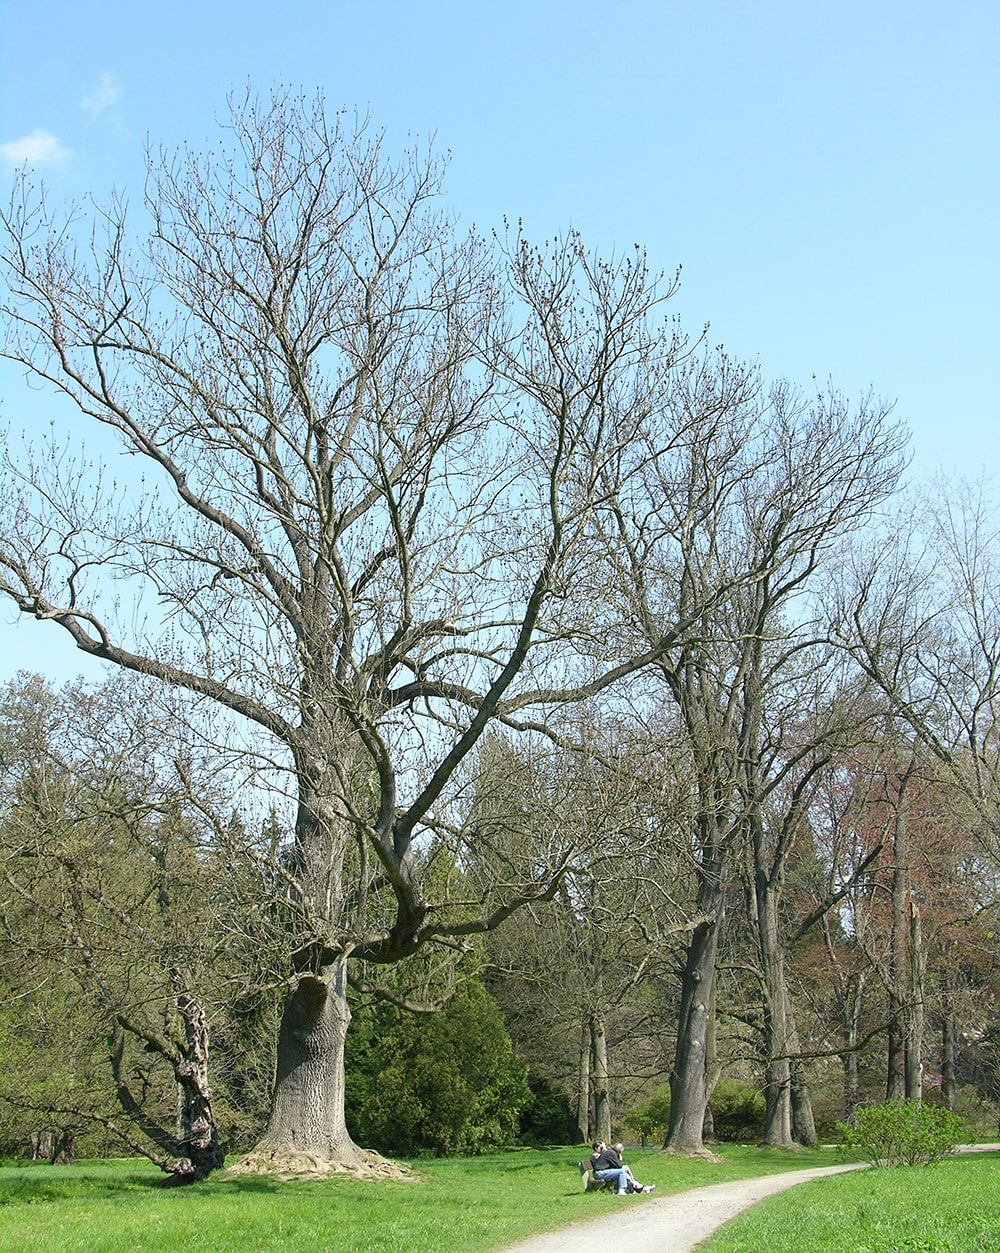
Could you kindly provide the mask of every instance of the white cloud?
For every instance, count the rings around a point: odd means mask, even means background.
[[[43,129],[36,129],[31,134],[0,145],[0,155],[9,162],[16,164],[28,163],[33,165],[56,164],[66,159],[70,154],[69,149],[63,147],[55,136]]]
[[[102,73],[96,86],[81,99],[81,107],[90,115],[90,120],[94,121],[100,114],[113,105],[121,98],[124,90],[116,75],[109,72]]]

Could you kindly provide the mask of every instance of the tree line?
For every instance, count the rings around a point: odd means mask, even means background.
[[[276,1056],[268,1114],[242,1170],[383,1169],[352,1137],[345,1097],[348,1024],[362,1001],[420,1015],[440,1009],[477,965],[513,1018],[550,1000],[564,1069],[538,1074],[573,1099],[578,1131],[606,1130],[615,1107],[613,1049],[636,1040],[635,1078],[669,1074],[668,1147],[700,1151],[716,1084],[728,1063],[761,1077],[767,1144],[814,1136],[808,1074],[820,1058],[842,1057],[848,1094],[863,1092],[859,1060],[878,1031],[888,1032],[889,1092],[918,1091],[933,978],[951,1010],[948,1093],[955,1086],[960,1010],[987,926],[996,849],[994,515],[982,492],[897,505],[907,440],[888,403],[767,381],[667,316],[677,280],[651,273],[641,249],[602,258],[573,233],[537,247],[515,226],[488,237],[458,231],[441,207],[442,163],[418,147],[395,159],[367,123],[328,117],[322,101],[276,94],[235,100],[221,146],[151,154],[140,234],[122,202],[56,208],[22,176],[3,215],[7,354],[51,397],[52,437],[4,449],[0,585],[9,602],[117,673],[121,692],[69,694],[105,707],[68,716],[80,737],[42,750],[47,693],[34,691],[39,740],[5,768],[10,933],[67,954],[63,975],[106,1024],[113,1085],[126,1118],[177,1177],[203,1177],[221,1158],[210,1092],[206,987],[225,986],[232,1069],[270,1072],[268,1033]],[[127,1060],[130,1037],[164,1065],[179,1110],[171,1133],[142,1113],[153,1079]],[[129,457],[121,474],[78,449],[74,413]],[[100,956],[123,952],[140,962],[120,990]]]

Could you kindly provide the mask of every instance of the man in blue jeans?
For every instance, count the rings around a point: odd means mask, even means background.
[[[594,1141],[593,1147],[594,1151],[591,1157],[592,1166],[595,1179],[608,1180],[615,1180],[614,1196],[621,1196],[626,1195],[629,1189],[629,1182],[628,1173],[618,1152],[614,1148],[609,1149],[603,1140]]]
[[[627,1179],[627,1192],[649,1193],[655,1189],[655,1185],[642,1185],[636,1180],[630,1168],[623,1163],[623,1157],[624,1145],[620,1142],[613,1145],[613,1150],[617,1155],[620,1161],[622,1161]]]

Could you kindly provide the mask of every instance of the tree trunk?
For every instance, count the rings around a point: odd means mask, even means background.
[[[591,1051],[589,1022],[584,1022],[581,1028],[577,1089],[577,1105],[576,1120],[580,1141],[585,1143],[591,1141],[590,1114],[590,1059]]]
[[[909,986],[910,966],[909,948],[910,928],[907,909],[909,893],[909,846],[907,816],[907,790],[914,766],[911,762],[910,768],[899,776],[893,835],[893,867],[891,897],[891,917],[889,977],[889,1004],[892,1017],[888,1037],[886,1099],[905,1099],[907,1089],[907,1053],[909,1008],[912,998]]]
[[[71,1165],[75,1163],[75,1130],[71,1128],[63,1128],[55,1133],[50,1154],[50,1164],[66,1164]]]
[[[801,1050],[794,1010],[785,984],[786,1007],[785,1011],[790,1075],[790,1094],[791,1136],[793,1144],[805,1147],[817,1147],[819,1143],[812,1109],[810,1093],[802,1063],[797,1057]]]
[[[901,1024],[894,1020],[889,1028],[886,1082],[886,1100],[902,1100],[905,1093],[905,1032]]]
[[[909,903],[910,917],[910,975],[909,979],[910,1001],[908,1008],[905,1077],[906,1099],[918,1102],[922,1100],[924,1009],[923,984],[925,959],[923,953],[922,931],[919,909],[911,899]]]
[[[765,1066],[765,1117],[763,1143],[766,1147],[792,1148],[791,1067],[789,1057],[788,1005],[783,956],[778,931],[776,886],[758,869],[754,885],[754,903],[756,914],[758,949],[762,970],[763,1017]]]
[[[333,1168],[363,1168],[364,1156],[351,1139],[346,1128],[344,1055],[345,1039],[351,1015],[346,996],[346,957],[340,957],[321,974],[303,974],[285,1001],[279,1033],[277,1067],[269,1125],[259,1144],[240,1164],[241,1169],[261,1169],[295,1173],[324,1173]]]
[[[180,1139],[185,1157],[177,1172],[180,1181],[189,1182],[201,1180],[223,1165],[225,1156],[220,1144],[212,1108],[208,1082],[209,1053],[208,1030],[204,1010],[196,999],[185,993],[178,997],[178,1009],[184,1022],[185,1034],[184,1059],[175,1069],[181,1097],[179,1115]]]
[[[792,1137],[795,1144],[810,1148],[817,1147],[819,1143],[812,1109],[810,1093],[800,1068],[793,1063],[791,1070],[791,1113]]]
[[[711,1037],[711,1021],[716,971],[716,958],[723,913],[722,892],[716,888],[715,917],[698,925],[693,932],[682,974],[681,996],[674,1066],[670,1078],[671,1100],[670,1120],[665,1148],[680,1153],[698,1153],[704,1150],[703,1132],[706,1110],[712,1086],[708,1072],[708,1053]]]
[[[773,1058],[768,1060],[765,1069],[765,1115],[762,1142],[763,1146],[788,1149],[792,1147],[791,1073],[788,1058]]]
[[[593,1082],[595,1102],[595,1136],[610,1143],[612,1138],[610,1093],[609,1082],[606,1032],[603,1018],[595,1014],[591,1020],[591,1031],[593,1058]]]
[[[237,1171],[320,1176],[335,1172],[402,1174],[406,1171],[355,1145],[347,1130],[345,1111],[345,1040],[351,1016],[347,998],[348,947],[339,952],[318,942],[299,952],[296,959],[297,978],[285,1000],[278,1036],[275,1080],[268,1126],[258,1145],[234,1167]],[[295,876],[302,906],[318,932],[336,937],[343,927],[341,892],[344,858],[350,830],[333,778],[336,752],[351,753],[338,738],[342,729],[320,722],[310,735],[304,734],[296,756],[299,773],[299,805],[296,820]],[[320,698],[303,698],[304,705],[322,707]]]
[[[844,1097],[845,1117],[851,1121],[861,1104],[862,1096],[860,1086],[858,1051],[861,1016],[865,985],[865,975],[860,972],[849,978],[844,1000],[846,1048],[842,1056],[844,1068]]]
[[[941,1031],[942,1035],[942,1104],[954,1112],[957,1095],[956,1058],[957,1052],[957,1029],[951,999],[951,980],[946,971],[943,980],[942,1013]]]

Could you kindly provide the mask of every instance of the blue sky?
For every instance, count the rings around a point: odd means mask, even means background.
[[[653,266],[684,271],[674,309],[691,331],[710,321],[710,340],[802,384],[815,374],[854,395],[870,388],[892,399],[912,431],[916,471],[991,472],[996,461],[1000,267],[1000,6],[993,0],[956,0],[952,3],[698,0],[653,2],[393,0],[262,3],[257,0],[127,4],[114,0],[3,0],[0,33],[0,179],[27,157],[59,197],[120,188],[141,199],[144,145],[215,142],[228,91],[280,84],[325,92],[329,106],[368,109],[394,145],[431,134],[450,155],[449,200],[462,221],[490,228],[506,217],[523,219],[528,235],[541,239],[572,224],[600,249],[645,244]],[[23,666],[62,679],[94,671],[47,626],[12,624],[13,612],[0,605],[0,682]],[[15,429],[47,419],[5,370],[2,418]]]

